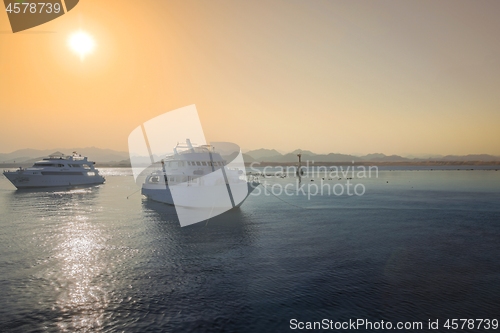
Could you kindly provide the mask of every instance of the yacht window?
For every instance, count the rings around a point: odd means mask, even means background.
[[[204,166],[207,166],[207,163],[206,162],[202,162],[203,167]]]
[[[58,167],[64,167],[64,164],[58,164]]]
[[[85,169],[90,169],[90,166],[86,164],[84,164],[81,166]]]
[[[175,182],[175,178],[174,177],[170,177],[169,180],[171,182]]]
[[[196,163],[196,165],[201,166],[201,164],[198,160]]]

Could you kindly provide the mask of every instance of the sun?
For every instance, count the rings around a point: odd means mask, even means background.
[[[85,32],[80,30],[80,31],[73,33],[69,38],[68,43],[70,48],[79,55],[81,60],[83,61],[86,55],[92,53],[95,47],[95,43],[93,38],[89,34]]]

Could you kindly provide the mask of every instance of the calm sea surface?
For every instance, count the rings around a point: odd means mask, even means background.
[[[146,201],[140,194],[129,169],[101,169],[108,179],[104,185],[72,190],[16,191],[4,176],[0,177],[0,332],[278,332],[290,330],[290,320],[306,321],[364,319],[374,321],[421,321],[427,325],[428,320],[462,318],[500,318],[500,172],[493,170],[413,170],[380,170],[378,176],[367,179],[353,178],[350,183],[364,185],[365,195],[313,195],[319,188],[323,177],[324,192],[338,183],[337,194],[347,181],[329,175],[303,179],[303,192],[296,192],[296,178],[265,178],[267,190],[261,185],[241,208],[192,226],[180,228],[174,207]],[[272,184],[290,185],[288,195]]]

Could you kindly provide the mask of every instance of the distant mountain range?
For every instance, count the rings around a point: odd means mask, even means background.
[[[288,163],[298,161],[297,153],[302,153],[302,161],[327,162],[338,163],[353,162],[413,162],[436,161],[444,161],[479,162],[500,162],[500,156],[484,154],[474,154],[458,156],[459,155],[435,155],[425,158],[404,157],[397,155],[386,155],[381,153],[377,153],[361,156],[357,156],[346,154],[333,153],[325,154],[317,154],[307,150],[302,150],[298,149],[292,152],[286,154],[282,154],[273,149],[259,149],[245,152],[244,157],[246,162],[251,162],[256,161],[261,162]]]
[[[380,153],[375,153],[362,156],[335,153],[323,154],[317,154],[310,151],[297,149],[289,153],[283,154],[274,149],[263,149],[252,150],[242,154],[246,163],[257,162],[280,163],[292,163],[298,161],[297,154],[302,153],[302,161],[308,161],[334,163],[358,162],[401,163],[419,163],[427,161],[458,162],[500,162],[500,156],[484,154],[462,155],[448,155],[444,156],[438,155],[434,155],[427,157],[404,157],[397,155],[387,155]],[[84,148],[75,148],[69,149],[59,148],[42,150],[30,149],[23,149],[8,153],[0,153],[0,163],[5,164],[31,164],[41,159],[57,152],[69,155],[71,155],[74,150],[83,156],[88,156],[90,160],[94,161],[99,164],[118,165],[130,165],[129,156],[128,152],[118,151],[93,147],[88,147]],[[144,157],[144,163],[149,162],[149,157]]]

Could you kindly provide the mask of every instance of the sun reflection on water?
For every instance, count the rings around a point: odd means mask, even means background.
[[[55,308],[63,314],[63,320],[59,321],[58,325],[62,332],[71,332],[75,331],[88,332],[99,331],[103,324],[105,310],[109,304],[109,297],[105,286],[96,283],[95,279],[101,274],[106,274],[106,265],[102,253],[106,240],[99,229],[89,221],[89,216],[78,215],[64,227],[62,236],[64,240],[56,249],[57,257],[61,262],[61,267],[57,281],[60,286]]]

